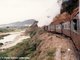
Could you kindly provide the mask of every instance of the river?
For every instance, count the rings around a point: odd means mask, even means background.
[[[6,36],[2,39],[0,39],[0,43],[4,43],[3,44],[0,48],[1,49],[6,49],[16,45],[17,44],[21,42],[25,39],[30,38],[30,36],[25,36],[20,34],[23,32],[13,32],[11,33],[9,34],[11,35]]]

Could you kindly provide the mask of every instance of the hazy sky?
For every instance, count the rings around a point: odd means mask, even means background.
[[[57,4],[57,0],[0,0],[0,24],[11,23],[12,22],[19,21],[23,21],[29,19],[35,19],[39,21],[39,25],[41,26],[47,24],[49,24],[52,20],[55,15],[59,13],[60,6]],[[47,18],[47,16],[52,16],[49,18]]]

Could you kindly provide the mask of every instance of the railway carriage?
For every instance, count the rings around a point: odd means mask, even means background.
[[[62,27],[61,24],[57,24],[59,25],[56,25],[56,32],[58,33],[62,33],[61,28]]]
[[[63,26],[63,34],[64,34],[70,37],[70,32],[71,28],[70,21],[68,21],[62,24]]]
[[[48,26],[45,26],[43,27],[45,31],[48,31]]]
[[[80,21],[78,17],[76,17],[80,15],[78,14],[73,18],[75,19],[71,20],[71,37],[73,41],[80,52]]]
[[[73,15],[75,16],[71,15],[73,16],[72,19],[63,21],[63,20],[58,22],[57,20],[58,23],[56,24],[51,24],[47,26],[45,26],[45,29],[49,32],[55,32],[66,35],[66,36],[70,37],[75,45],[80,52],[80,24],[79,13],[75,14]],[[60,22],[64,21],[63,22],[63,23]],[[56,23],[55,21],[54,23]]]
[[[48,31],[51,32],[51,27],[52,26],[48,25]]]
[[[58,33],[63,34],[71,38],[74,44],[78,50],[79,52],[80,50],[80,25],[79,12],[79,3],[78,5],[79,1],[77,0],[67,0],[67,2],[71,1],[71,4],[66,3],[67,4],[69,5],[65,5],[65,4],[64,2],[62,5],[61,13],[57,16],[53,19],[55,20],[50,24],[51,25],[45,26],[45,30],[50,32],[54,32]],[[66,0],[63,1],[66,2]],[[74,4],[74,2],[75,2],[75,3]]]
[[[50,31],[53,32],[55,31],[55,28],[53,24],[51,24],[50,27]]]

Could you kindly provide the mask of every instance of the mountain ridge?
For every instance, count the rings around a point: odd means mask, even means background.
[[[20,26],[18,27],[23,26],[28,26],[33,24],[36,20],[34,19],[30,19],[23,21],[19,21],[7,24],[4,24],[0,25],[0,27],[5,27],[10,26],[8,27],[14,26],[18,26],[16,27]]]

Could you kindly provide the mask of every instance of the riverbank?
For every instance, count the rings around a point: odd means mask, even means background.
[[[1,39],[0,42],[0,43],[4,43],[3,44],[0,48],[1,50],[9,48],[16,45],[18,43],[22,42],[23,39],[31,38],[28,36],[26,36],[22,35],[24,36],[20,35],[23,33],[21,32],[10,32],[7,34],[11,34],[5,37],[3,38],[5,39]]]
[[[4,39],[4,37],[9,35],[11,34],[2,34],[4,35],[0,35],[0,40],[3,39]]]

